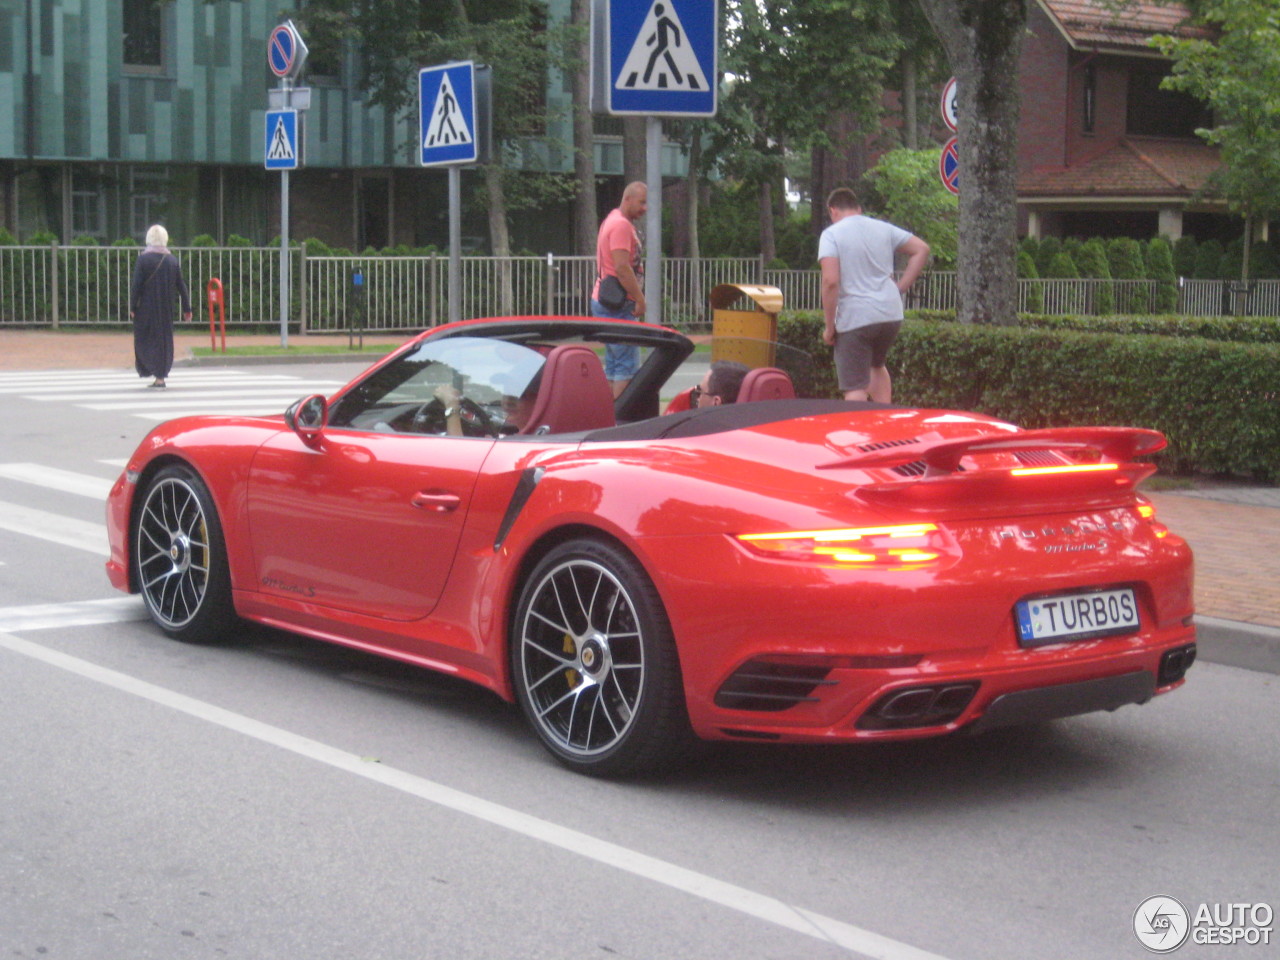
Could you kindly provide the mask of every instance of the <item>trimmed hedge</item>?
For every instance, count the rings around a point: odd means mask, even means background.
[[[1023,328],[1038,328],[1120,334],[1145,334],[1185,338],[1194,337],[1235,343],[1280,343],[1280,317],[1197,317],[1178,315],[1131,315],[1107,316],[1020,314],[1018,325]],[[955,321],[955,311],[909,311],[908,317],[939,321]]]
[[[1170,445],[1158,458],[1162,469],[1178,473],[1197,472],[1249,478],[1266,483],[1280,482],[1280,345],[1272,343],[1232,343],[1199,338],[1087,332],[1081,330],[973,325],[907,320],[890,356],[895,401],[913,406],[977,411],[1032,428],[1068,425],[1134,425],[1162,431]],[[838,395],[830,349],[822,343],[820,313],[786,313],[779,318],[779,341],[814,355],[814,371],[808,387],[817,395]]]

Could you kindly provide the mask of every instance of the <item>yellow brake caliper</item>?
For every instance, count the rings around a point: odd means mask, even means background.
[[[566,681],[570,689],[574,689],[581,681],[580,673],[571,668],[565,671]],[[562,649],[565,654],[571,657],[576,654],[576,648],[572,636],[566,633],[564,636]]]

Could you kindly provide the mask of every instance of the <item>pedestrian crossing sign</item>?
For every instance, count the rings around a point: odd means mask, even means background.
[[[297,111],[293,109],[266,111],[265,134],[265,167],[269,170],[287,170],[296,169],[299,165]]]
[[[419,74],[420,150],[420,165],[425,166],[481,163],[487,161],[488,119],[488,71],[468,61],[421,69]]]
[[[597,0],[592,62],[597,79],[593,84],[596,111],[618,115],[634,114],[656,116],[712,116],[716,112],[718,67],[717,0]]]

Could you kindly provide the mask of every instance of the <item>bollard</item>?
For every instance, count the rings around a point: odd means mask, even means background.
[[[215,307],[217,314],[217,318],[221,333],[221,352],[226,353],[225,311],[223,287],[219,278],[211,278],[206,287],[209,317],[211,344],[211,350],[218,350],[215,338]]]
[[[365,302],[364,273],[362,265],[358,265],[353,268],[351,276],[352,288],[352,306],[348,313],[348,344],[351,348],[353,336],[358,334],[359,340],[359,349],[363,349],[364,310]]]

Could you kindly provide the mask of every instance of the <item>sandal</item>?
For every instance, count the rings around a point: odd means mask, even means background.
[[[152,383],[148,385],[148,388],[165,388],[167,383],[161,378],[156,378]]]

